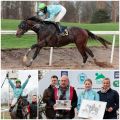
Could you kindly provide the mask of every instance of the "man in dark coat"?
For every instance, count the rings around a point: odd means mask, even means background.
[[[54,75],[54,76],[51,77],[51,83],[49,87],[44,91],[43,98],[43,102],[46,103],[45,110],[46,115],[47,119],[54,119],[55,117],[56,112],[54,111],[53,106],[55,102],[54,99],[54,88],[58,83],[58,77]]]
[[[30,119],[37,119],[37,96],[35,95],[32,96],[32,101],[29,106]]]
[[[110,79],[109,78],[105,78],[103,81],[103,86],[101,90],[99,91],[98,92],[99,96],[100,94],[100,101],[101,101],[107,102],[106,111],[105,109],[104,119],[117,119],[117,111],[119,108],[119,96],[118,92],[110,88]]]

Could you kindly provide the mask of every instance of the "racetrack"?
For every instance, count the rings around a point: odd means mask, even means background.
[[[53,65],[50,67],[49,65],[48,67],[49,61],[50,48],[43,48],[36,59],[34,61],[31,67],[25,67],[22,63],[22,59],[27,50],[28,49],[22,49],[6,50],[2,50],[1,53],[1,68],[4,69],[18,69],[16,70],[23,69],[80,69],[85,70],[104,69],[118,69],[119,67],[119,49],[120,48],[116,47],[114,53],[113,63],[112,66],[100,67],[96,65],[90,57],[89,57],[87,62],[83,68],[81,67],[82,59],[81,55],[80,54],[77,49],[78,48],[54,48],[53,53]],[[95,56],[99,62],[107,62],[108,65],[110,61],[111,52],[111,48],[105,49],[107,48],[101,47],[90,47],[90,48],[93,52]]]

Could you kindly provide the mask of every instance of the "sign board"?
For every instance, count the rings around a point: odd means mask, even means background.
[[[58,110],[70,110],[71,108],[71,100],[56,100],[56,102],[55,109]]]
[[[96,101],[90,100],[82,100],[82,101],[78,115],[79,118],[94,119],[99,119],[97,118],[102,119],[103,119],[104,114],[106,106],[107,103],[105,102]]]
[[[14,71],[9,71],[9,78],[12,79],[17,79],[18,78],[18,74],[16,70],[12,70]]]

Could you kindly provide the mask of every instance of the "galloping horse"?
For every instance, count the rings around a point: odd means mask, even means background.
[[[41,49],[41,48],[49,46],[50,47],[60,47],[66,45],[70,43],[75,43],[79,52],[81,53],[83,60],[82,66],[83,65],[86,63],[88,57],[87,53],[88,54],[95,60],[95,58],[93,52],[86,46],[89,38],[96,40],[98,40],[100,42],[107,48],[107,45],[111,45],[111,43],[104,39],[100,37],[85,29],[84,29],[77,27],[71,27],[67,28],[67,30],[69,34],[65,36],[62,36],[58,35],[58,30],[55,23],[54,22],[44,21],[38,18],[34,17],[30,17],[30,18],[24,20],[18,25],[18,29],[16,35],[18,37],[22,36],[25,33],[29,30],[30,30],[34,31],[37,35],[37,44],[32,45],[31,48],[31,49],[29,49],[27,53],[24,57],[23,62],[24,60],[24,64],[27,60],[27,57],[31,50],[33,49],[37,49],[36,50],[29,63],[30,64],[26,64],[26,66],[30,67],[33,61],[37,56]]]
[[[17,106],[16,110],[13,109],[11,113],[10,111],[10,115],[12,119],[25,119],[29,118],[28,107],[28,105],[27,96],[20,96],[18,100],[17,104],[16,108]]]

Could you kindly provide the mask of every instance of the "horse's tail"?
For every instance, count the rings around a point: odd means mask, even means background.
[[[100,42],[107,48],[107,45],[111,45],[112,43],[106,40],[101,37],[98,36],[94,34],[88,30],[86,30],[88,34],[91,39],[98,40]]]

